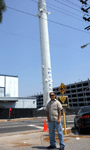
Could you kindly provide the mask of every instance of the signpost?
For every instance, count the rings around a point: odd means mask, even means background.
[[[62,95],[63,96],[57,96],[58,100],[59,100],[63,107],[63,113],[64,127],[64,135],[67,135],[66,129],[66,125],[65,112],[65,108],[68,108],[69,106],[69,101],[68,96],[64,96],[64,94],[67,88],[62,82],[61,84],[58,90],[59,90]]]

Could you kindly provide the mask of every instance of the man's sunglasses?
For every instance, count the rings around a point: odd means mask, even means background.
[[[52,96],[56,96],[54,95],[50,95],[50,97]]]

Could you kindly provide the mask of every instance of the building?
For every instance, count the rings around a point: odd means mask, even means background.
[[[36,98],[34,97],[0,97],[0,107],[3,108],[10,108],[14,109],[12,108],[19,109],[30,109],[28,108],[32,109],[32,108],[36,109],[37,107]]]
[[[0,75],[0,106],[4,107],[5,108],[37,108],[36,103],[36,98],[34,97],[18,97],[18,76],[1,75]]]
[[[0,97],[18,97],[18,76],[1,75],[0,73]]]
[[[31,97],[18,97],[18,76],[12,76],[4,75],[0,75],[0,119],[3,118],[8,118],[9,107],[10,108],[12,108],[12,118],[27,117],[31,117],[35,116],[42,115],[40,111],[36,110],[38,109],[42,107],[43,107],[43,94],[37,95],[35,95]],[[89,105],[90,105],[90,79],[88,79],[88,80],[70,84],[66,85],[67,89],[64,95],[69,97],[69,110],[72,110],[73,108],[73,111],[82,106]],[[56,96],[61,96],[60,91],[58,90],[60,85],[57,87],[53,88],[54,93],[55,91]],[[45,111],[44,114],[45,116]]]
[[[28,117],[33,116],[33,112],[37,107],[36,97],[19,97],[18,94],[18,76],[1,75],[0,75],[0,118],[8,118],[9,112],[9,108],[13,109],[12,110],[12,116],[10,117],[14,118],[23,117]]]
[[[69,98],[69,108],[72,109],[82,107],[80,106],[90,105],[90,79],[87,79],[89,80],[78,82],[77,84],[76,82],[71,84],[66,85],[67,87],[67,89],[64,95],[67,95]],[[43,95],[41,94],[39,95],[35,95],[37,98],[37,108],[41,108],[43,105]],[[57,96],[61,95],[58,89],[59,89],[59,85],[58,87],[53,88],[54,93],[55,91],[56,96]]]

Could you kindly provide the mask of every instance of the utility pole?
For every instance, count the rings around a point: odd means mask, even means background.
[[[86,13],[84,14],[83,18],[84,20],[90,22],[90,16],[88,11],[90,8],[90,7],[87,3],[88,0],[80,0],[81,3],[84,4],[81,8],[82,11]],[[90,30],[90,25],[84,28],[86,30]]]
[[[51,66],[50,55],[49,40],[48,29],[47,14],[51,14],[47,12],[46,8],[46,4],[45,0],[39,0],[38,3],[38,15],[37,15],[39,19],[39,23],[40,37],[41,54],[42,72],[42,76],[43,92],[43,106],[44,108],[49,101],[51,99],[49,98],[49,94],[52,90],[52,79]]]

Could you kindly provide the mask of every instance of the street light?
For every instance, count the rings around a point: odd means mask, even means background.
[[[90,44],[90,43],[88,43],[86,44],[81,46],[82,49],[86,47],[86,46]]]
[[[85,89],[85,100],[87,106],[87,102],[86,93],[87,89],[90,89],[90,87],[89,87]]]

